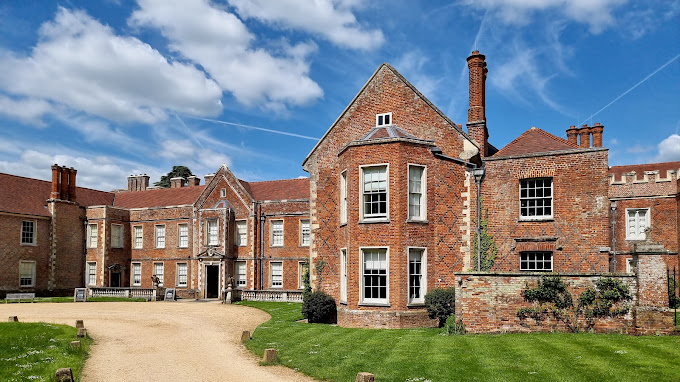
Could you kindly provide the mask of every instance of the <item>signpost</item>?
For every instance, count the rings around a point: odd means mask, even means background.
[[[74,293],[74,302],[86,302],[87,300],[87,289],[85,288],[75,288]]]
[[[165,292],[165,293],[164,301],[175,301],[175,295],[176,291],[175,288],[167,288]]]

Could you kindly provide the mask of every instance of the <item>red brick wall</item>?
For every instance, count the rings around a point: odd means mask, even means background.
[[[50,242],[50,232],[51,226],[49,217],[23,216],[2,213],[0,217],[0,292],[19,291],[45,293],[48,287],[49,276]],[[29,288],[20,288],[19,273],[19,264],[21,260],[36,261],[36,274],[35,287]],[[31,220],[36,222],[36,245],[21,245],[22,220]]]
[[[489,210],[489,230],[498,247],[498,255],[493,269],[500,271],[519,271],[519,251],[538,249],[543,245],[553,250],[553,270],[557,272],[607,272],[609,267],[608,252],[600,253],[600,248],[609,247],[609,209],[607,171],[607,150],[595,149],[568,154],[498,158],[486,158],[486,176],[482,186],[483,210]],[[520,221],[519,202],[519,181],[525,178],[553,178],[553,219],[542,221]]]
[[[529,332],[540,331],[566,331],[567,327],[561,322],[557,321],[550,317],[538,324],[532,319],[520,320],[517,316],[517,309],[533,306],[522,298],[521,292],[528,285],[533,287],[541,276],[539,273],[522,273],[514,272],[493,274],[483,273],[463,273],[456,275],[459,282],[455,284],[456,292],[456,319],[462,319],[465,329],[471,333]],[[635,324],[634,317],[632,311],[620,318],[599,320],[593,329],[599,332],[616,332],[633,333]],[[562,279],[567,285],[575,302],[582,291],[588,287],[594,287],[596,280],[603,276],[594,274],[586,275],[567,274],[562,275]],[[637,281],[635,276],[616,276],[616,278],[625,282],[629,287],[632,294],[636,298]],[[636,301],[632,301],[629,305],[634,306]],[[582,327],[586,322],[581,322]]]
[[[52,255],[53,273],[51,277],[51,290],[72,293],[72,289],[84,286],[84,237],[85,231],[83,223],[85,213],[85,209],[72,202],[56,201],[49,203],[53,216],[52,221],[54,225],[53,230],[53,242]]]

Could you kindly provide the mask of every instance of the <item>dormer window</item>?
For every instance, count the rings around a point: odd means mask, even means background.
[[[391,125],[392,123],[392,114],[391,112],[389,113],[376,114],[376,127],[387,126]]]

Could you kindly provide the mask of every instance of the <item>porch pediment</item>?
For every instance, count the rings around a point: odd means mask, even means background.
[[[217,250],[216,248],[212,247],[208,247],[207,249],[199,253],[197,257],[202,260],[203,259],[223,259],[227,256],[225,254]]]

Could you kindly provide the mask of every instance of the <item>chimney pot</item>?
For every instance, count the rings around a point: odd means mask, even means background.
[[[60,197],[60,186],[59,182],[60,178],[60,168],[57,164],[53,164],[51,167],[52,173],[52,178],[50,198],[53,199],[59,199]]]
[[[200,178],[194,175],[187,177],[187,180],[188,186],[196,186],[200,185]]]
[[[170,188],[180,188],[184,186],[184,178],[180,177],[174,177],[170,179]]]

